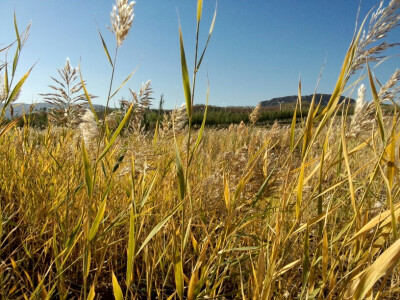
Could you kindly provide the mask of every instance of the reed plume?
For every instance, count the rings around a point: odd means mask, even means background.
[[[128,35],[134,19],[134,6],[136,2],[132,0],[128,5],[128,0],[117,0],[116,3],[113,7],[111,14],[111,21],[113,32],[115,35],[117,41],[117,45],[120,47]]]
[[[360,69],[361,69],[365,62],[377,62],[383,59],[385,57],[381,53],[389,48],[400,45],[397,43],[389,43],[385,41],[382,41],[388,34],[391,31],[400,24],[400,13],[399,15],[400,4],[400,0],[391,0],[387,6],[383,7],[385,1],[381,1],[379,6],[371,16],[367,31],[364,30],[363,35],[362,35],[351,66],[351,74]]]
[[[254,124],[257,122],[261,115],[261,103],[259,103],[254,109],[251,114],[250,113],[249,119],[251,123],[251,124],[255,125]]]
[[[177,108],[174,109],[172,113],[171,117],[173,121],[175,130],[179,131],[184,129],[188,122],[188,120],[186,112],[186,107],[185,103],[181,105],[179,109]]]
[[[51,79],[57,84],[48,86],[55,92],[42,94],[44,101],[52,105],[49,115],[49,121],[58,126],[64,126],[69,128],[76,127],[80,122],[80,118],[85,112],[85,107],[87,104],[87,99],[85,93],[82,93],[83,87],[79,78],[79,68],[71,65],[69,60],[67,57],[64,69],[58,69],[58,72],[61,78],[61,81],[52,76]],[[90,95],[92,99],[97,97]]]
[[[79,130],[80,128],[81,135],[85,142],[85,144],[88,144],[97,137],[99,133],[99,129],[92,112],[90,109],[85,109],[84,113],[80,119],[81,121],[79,125]]]

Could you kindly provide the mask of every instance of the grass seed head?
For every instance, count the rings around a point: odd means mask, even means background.
[[[94,138],[98,136],[98,127],[93,114],[91,110],[87,109],[81,118],[81,124],[80,122],[79,127],[81,134],[81,135],[85,142],[85,144],[89,144]]]
[[[261,115],[261,103],[259,103],[254,109],[250,115],[249,118],[251,123],[254,124],[257,122]]]
[[[123,42],[126,38],[129,32],[133,22],[134,18],[134,6],[136,2],[132,0],[129,4],[127,0],[117,0],[115,5],[113,7],[111,14],[111,22],[114,34],[115,34],[118,46],[121,46]]]
[[[382,41],[389,33],[392,30],[400,24],[400,16],[399,12],[400,8],[400,1],[396,0],[391,0],[387,6],[383,7],[384,1],[381,1],[379,6],[371,16],[367,32],[364,31],[362,35],[353,60],[351,68],[352,73],[362,68],[362,67],[366,61],[371,62],[377,62],[385,57],[381,53],[389,48],[400,45],[397,43],[389,43]]]
[[[179,131],[184,129],[187,123],[186,105],[184,104],[183,103],[179,109],[175,108],[175,109],[172,113],[172,117],[174,121],[174,123],[175,129]]]

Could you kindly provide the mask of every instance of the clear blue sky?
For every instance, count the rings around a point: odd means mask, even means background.
[[[327,63],[318,92],[328,93],[332,92],[344,55],[352,38],[359,0],[219,0],[217,20],[212,38],[199,74],[195,103],[205,103],[207,72],[210,80],[210,105],[256,105],[259,101],[281,96],[296,94],[299,75],[301,74],[304,94],[312,94],[321,68],[326,58]],[[101,30],[111,52],[115,44],[114,36],[105,28],[110,24],[110,13],[114,0],[0,0],[0,47],[14,41],[13,14],[15,10],[20,30],[32,21],[31,34],[21,55],[19,69],[19,76],[37,62],[23,89],[20,100],[27,103],[41,101],[40,93],[49,92],[48,85],[52,83],[50,76],[57,76],[57,68],[62,68],[68,56],[73,65],[78,65],[81,58],[82,73],[88,84],[89,92],[100,97],[94,103],[104,104],[110,78],[111,69],[103,50],[97,29]],[[189,67],[192,71],[196,21],[196,0],[138,0],[135,6],[135,20],[129,36],[120,49],[117,64],[115,84],[119,84],[139,64],[139,69],[126,86],[138,91],[141,82],[151,79],[155,97],[154,106],[158,105],[159,95],[164,93],[166,101],[165,107],[171,108],[184,102],[181,79],[177,10],[180,14]],[[215,0],[204,0],[200,45],[204,45],[215,6]],[[398,57],[382,65],[375,73],[383,83],[400,64]],[[363,0],[361,16],[365,15],[377,1]],[[126,87],[114,99],[130,96]],[[399,37],[399,29],[391,35],[391,41]]]

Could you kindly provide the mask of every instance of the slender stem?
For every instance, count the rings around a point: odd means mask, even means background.
[[[104,120],[106,119],[108,112],[109,102],[110,100],[112,87],[114,76],[116,61],[119,47],[117,44],[115,51],[115,53],[113,63],[112,72],[111,76],[109,89],[107,99],[105,111]]]
[[[186,183],[188,179],[188,172],[190,161],[190,145],[192,121],[193,107],[195,91],[196,83],[197,68],[198,48],[199,34],[199,30],[200,22],[197,22],[196,39],[195,58],[194,62],[193,81],[192,85],[191,104],[191,113],[189,119],[187,149],[187,162]]]

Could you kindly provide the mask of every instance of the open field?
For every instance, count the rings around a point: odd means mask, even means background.
[[[189,76],[182,33],[180,28],[180,53],[185,105],[170,112],[149,112],[152,90],[149,82],[143,84],[139,92],[131,91],[132,100],[120,100],[121,110],[109,110],[109,102],[119,89],[112,85],[118,49],[126,38],[132,24],[134,3],[118,0],[112,14],[112,28],[116,41],[115,59],[111,59],[106,42],[100,37],[112,70],[106,108],[100,117],[93,107],[93,97],[87,89],[80,68],[73,68],[67,60],[52,88],[55,92],[42,95],[46,101],[56,106],[48,115],[49,124],[40,129],[31,126],[32,115],[4,120],[5,111],[17,98],[25,81],[29,80],[30,70],[21,79],[13,78],[27,30],[20,34],[15,17],[16,41],[0,52],[15,50],[14,63],[6,61],[0,67],[2,77],[0,131],[0,299],[214,299],[400,299],[400,242],[399,238],[400,204],[399,142],[400,132],[398,102],[400,71],[395,71],[388,82],[379,82],[367,64],[381,61],[380,52],[391,46],[381,40],[399,21],[400,1],[392,1],[373,15],[367,34],[363,35],[364,26],[358,28],[351,42],[329,102],[322,107],[315,98],[307,106],[298,101],[289,112],[288,124],[259,125],[265,121],[260,107],[245,112],[247,120],[220,130],[206,126],[207,114],[214,110],[206,105],[198,112],[194,107],[196,76],[213,31],[214,17],[204,49],[195,48],[195,71]],[[359,91],[353,106],[340,101],[340,96],[351,89]],[[197,0],[197,43],[203,3]],[[361,79],[367,82],[373,98],[372,102],[365,102],[365,87]],[[362,72],[353,84],[350,80],[356,72]],[[224,118],[222,112],[216,109],[214,118]]]
[[[253,296],[266,292],[273,298],[299,297],[302,292],[315,297],[336,299],[347,291],[357,287],[358,279],[352,274],[363,275],[362,270],[382,267],[371,264],[379,257],[385,257],[385,250],[396,241],[390,218],[391,204],[396,220],[400,209],[394,199],[398,199],[397,170],[387,167],[391,147],[384,148],[377,130],[366,131],[356,139],[346,139],[352,132],[347,126],[341,134],[342,125],[339,120],[328,126],[309,148],[308,160],[302,164],[300,144],[290,149],[290,127],[275,126],[269,130],[236,126],[221,130],[206,130],[198,150],[185,174],[188,190],[183,197],[180,193],[178,159],[173,146],[173,132],[169,129],[158,131],[158,137],[133,134],[119,138],[106,156],[95,166],[98,150],[96,143],[87,145],[87,161],[78,135],[70,130],[37,131],[28,127],[10,132],[2,140],[1,155],[2,247],[2,293],[9,296],[34,292],[76,295],[81,293],[86,248],[89,254],[88,281],[100,295],[111,294],[111,274],[114,273],[124,292],[127,284],[127,269],[132,269],[128,295],[165,298],[174,293],[181,271],[185,294],[234,297]],[[375,286],[384,299],[399,297],[397,268]],[[181,161],[186,161],[186,132],[178,132],[176,138]],[[88,191],[85,171],[94,181],[92,190]],[[130,245],[132,253],[128,261],[126,254]],[[296,130],[295,141],[299,139],[301,130]],[[301,204],[298,194],[302,189]],[[395,259],[391,254],[386,260]]]

